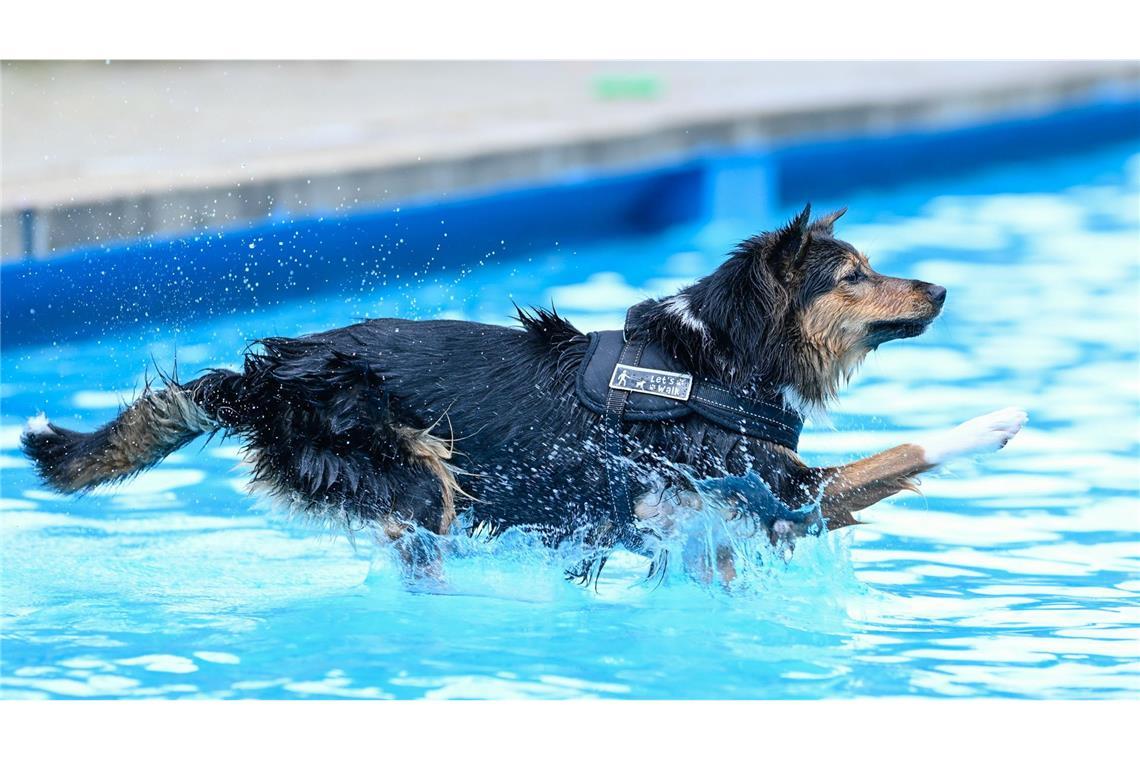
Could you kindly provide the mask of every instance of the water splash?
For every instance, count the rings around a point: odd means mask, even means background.
[[[868,588],[856,578],[848,541],[821,528],[817,504],[796,512],[775,504],[757,474],[742,477],[695,481],[702,498],[702,508],[681,507],[672,514],[669,533],[648,534],[642,551],[635,553],[619,547],[601,554],[584,540],[584,531],[552,547],[539,531],[523,527],[511,528],[492,538],[473,530],[470,515],[461,516],[450,536],[436,537],[421,531],[408,533],[397,542],[374,544],[366,586],[371,589],[402,587],[414,593],[487,597],[539,603],[578,601],[608,603],[635,603],[655,597],[692,595],[722,601],[762,614],[765,609],[779,610],[782,615],[795,608],[815,617],[821,605],[840,611],[849,597],[865,594]],[[404,556],[439,556],[438,574],[409,576]],[[587,582],[578,584],[569,581],[567,571],[593,564]],[[740,495],[749,497],[749,509],[741,510]],[[794,530],[772,529],[781,523],[794,526]]]

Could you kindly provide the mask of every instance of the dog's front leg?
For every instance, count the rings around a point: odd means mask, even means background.
[[[1028,418],[1024,411],[1011,407],[972,419],[949,431],[928,437],[916,443],[904,444],[840,467],[812,468],[808,473],[804,491],[820,498],[821,510],[831,529],[856,523],[852,514],[902,490],[917,490],[914,477],[953,460],[994,452],[1005,446],[1020,430]]]
[[[852,514],[902,490],[916,490],[915,477],[934,466],[926,460],[923,447],[916,444],[905,444],[839,467],[813,468],[808,473],[805,494],[820,501],[820,508],[830,530],[857,523]]]

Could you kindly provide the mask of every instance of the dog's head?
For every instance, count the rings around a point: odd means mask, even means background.
[[[811,221],[809,206],[783,228],[744,240],[717,271],[672,297],[653,303],[644,313],[658,337],[692,360],[698,370],[714,372],[730,382],[770,385],[793,391],[810,404],[823,404],[830,400],[867,354],[888,340],[920,335],[940,312],[947,290],[929,283],[886,276],[875,271],[863,253],[833,234],[842,210]]]
[[[867,353],[889,340],[919,336],[940,312],[946,296],[945,288],[927,282],[890,277],[875,271],[864,254],[848,243],[834,237],[834,223],[843,214],[843,210],[809,222],[809,206],[786,227],[770,238],[769,265],[788,293],[791,303],[787,317],[807,354],[804,358],[808,360],[824,385],[831,383],[832,389],[848,378]]]

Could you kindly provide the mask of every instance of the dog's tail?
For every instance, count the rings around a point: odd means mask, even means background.
[[[32,459],[39,474],[48,486],[63,493],[75,493],[128,478],[154,465],[201,434],[215,432],[224,426],[226,414],[225,398],[240,374],[223,370],[214,370],[184,386],[169,378],[162,388],[152,388],[148,383],[140,397],[121,412],[117,418],[91,433],[72,431],[53,424],[42,414],[30,420],[21,438],[22,449]]]

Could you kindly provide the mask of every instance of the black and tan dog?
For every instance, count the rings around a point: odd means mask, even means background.
[[[891,339],[919,336],[940,312],[947,291],[937,285],[879,275],[856,248],[832,236],[840,212],[811,221],[808,208],[784,228],[745,240],[716,271],[673,296],[632,306],[623,332],[585,335],[552,311],[518,312],[522,329],[455,321],[374,320],[302,338],[268,338],[246,356],[243,372],[212,370],[193,382],[149,389],[115,420],[92,433],[71,432],[37,417],[30,422],[22,443],[48,485],[67,493],[131,477],[201,434],[222,431],[244,439],[254,482],[287,503],[294,511],[351,526],[372,526],[392,539],[417,530],[444,535],[460,512],[471,511],[470,527],[532,526],[554,544],[582,530],[600,557],[618,542],[637,550],[646,536],[669,530],[679,510],[699,510],[707,499],[693,483],[714,477],[731,484],[752,476],[763,488],[729,490],[718,506],[759,523],[774,539],[812,524],[836,528],[854,523],[853,513],[914,484],[913,477],[951,458],[997,450],[1016,434],[1027,418],[1017,408],[994,412],[925,442],[902,445],[841,467],[808,468],[795,452],[802,415],[825,408],[867,354]],[[732,578],[732,557],[719,556],[720,575]]]

